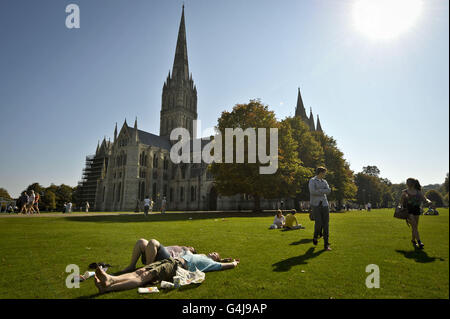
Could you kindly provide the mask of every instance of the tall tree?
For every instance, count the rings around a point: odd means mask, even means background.
[[[433,202],[434,205],[438,207],[442,207],[444,205],[444,201],[442,195],[436,190],[430,190],[425,194],[428,199]]]
[[[45,188],[38,183],[37,182],[28,186],[26,190],[28,194],[32,189],[36,193],[42,194],[45,190]]]
[[[324,164],[328,171],[327,174],[327,180],[332,190],[329,199],[338,201],[338,206],[341,207],[344,199],[354,199],[356,192],[356,186],[353,180],[353,171],[351,170],[349,165],[344,158],[344,154],[339,149],[334,139],[321,132],[317,131],[313,133],[316,139],[322,146],[324,154]]]
[[[259,100],[252,100],[247,104],[237,104],[231,112],[224,111],[218,121],[217,130],[222,134],[223,140],[222,145],[225,146],[225,130],[229,128],[234,129],[239,128],[243,130],[255,128],[265,128],[268,134],[270,128],[279,128],[278,151],[278,170],[273,174],[260,174],[260,166],[267,166],[261,163],[258,156],[255,163],[249,163],[248,159],[249,139],[244,137],[244,163],[236,163],[236,138],[233,142],[233,163],[225,163],[225,150],[222,151],[222,163],[212,163],[209,169],[214,176],[215,184],[219,194],[227,196],[238,194],[250,194],[254,200],[254,211],[260,211],[260,198],[274,198],[285,195],[293,196],[298,188],[295,186],[303,180],[306,173],[300,164],[296,150],[298,146],[292,136],[292,131],[287,123],[277,123],[274,112],[269,110],[267,105],[263,105]],[[266,135],[266,153],[269,153],[269,134]],[[258,140],[258,130],[256,130],[256,138],[255,145],[257,151],[260,146]]]
[[[54,192],[49,189],[49,190],[44,191],[44,194],[41,199],[41,204],[40,204],[44,209],[42,210],[52,211],[56,209],[56,196]]]
[[[378,177],[379,177],[380,171],[377,166],[365,166],[367,167],[363,167],[363,171],[362,172],[367,175]]]
[[[383,186],[379,179],[375,176],[366,174],[362,172],[355,175],[355,183],[357,186],[357,191],[356,198],[358,204],[362,204],[364,205],[370,202],[373,205],[378,205],[381,203],[383,191]]]
[[[11,199],[11,197],[7,190],[4,188],[0,188],[0,198],[9,199]]]

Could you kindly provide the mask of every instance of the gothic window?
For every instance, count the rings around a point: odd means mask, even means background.
[[[157,154],[154,154],[153,163],[153,167],[156,168],[158,167],[158,158]]]
[[[182,187],[180,187],[180,201],[183,202],[184,200],[184,188]]]
[[[115,198],[115,184],[113,185],[112,198],[112,202],[114,202]]]
[[[157,184],[155,183],[153,183],[152,195],[152,199],[155,200],[156,200],[157,192]]]
[[[117,201],[119,204],[121,197],[121,183],[119,183],[117,190]]]
[[[173,188],[170,188],[169,195],[169,201],[172,202],[173,202]]]
[[[145,182],[141,182],[140,185],[140,189],[139,192],[140,190],[139,194],[140,193],[139,197],[140,195],[140,200],[143,201],[145,196]]]
[[[163,190],[163,196],[166,197],[167,195],[167,184],[165,184]]]
[[[167,158],[165,156],[164,161],[164,170],[167,170],[169,166],[169,162]]]
[[[104,185],[102,193],[102,202],[105,202],[105,194],[106,190]]]
[[[195,201],[196,196],[195,195],[195,190],[194,186],[191,186],[191,201]]]

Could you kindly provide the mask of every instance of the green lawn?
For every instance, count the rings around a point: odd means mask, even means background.
[[[253,217],[244,213],[242,218],[237,214],[179,214],[153,215],[146,219],[141,214],[58,217],[52,216],[36,218],[24,217],[0,218],[0,298],[178,298],[182,299],[197,298],[426,298],[449,298],[449,209],[439,209],[440,216],[422,216],[420,220],[420,231],[425,247],[425,251],[414,251],[410,243],[410,231],[404,222],[393,218],[393,210],[358,211],[331,214],[330,222],[332,251],[324,253],[322,241],[315,249],[311,242],[313,225],[306,214],[299,214],[298,219],[307,229],[286,232],[267,229],[274,219],[271,215]],[[222,256],[240,258],[242,262],[236,269],[206,274],[206,280],[201,285],[149,295],[139,295],[136,289],[97,296],[97,290],[92,279],[80,284],[80,289],[69,289],[65,287],[66,269],[67,264],[78,264],[83,274],[89,263],[96,261],[108,262],[116,266],[108,272],[115,272],[128,264],[133,245],[138,238],[156,238],[166,245],[180,244],[195,246],[199,252],[219,251]],[[377,264],[380,269],[380,289],[366,289],[365,280],[368,275],[365,271],[367,264]]]

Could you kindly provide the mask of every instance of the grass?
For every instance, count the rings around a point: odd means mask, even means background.
[[[291,231],[267,230],[274,218],[270,215],[256,215],[245,213],[199,214],[191,213],[152,215],[146,220],[141,214],[84,216],[48,216],[38,218],[22,217],[0,218],[0,298],[171,298],[186,299],[209,298],[378,298],[449,298],[449,209],[440,209],[440,216],[422,216],[419,225],[422,238],[426,246],[424,251],[414,251],[410,243],[410,231],[404,222],[393,218],[393,210],[356,211],[331,214],[330,227],[333,252],[322,251],[322,241],[315,249],[312,243],[313,224],[306,214],[299,214],[298,219],[307,229]],[[177,244],[195,246],[200,252],[219,251],[222,256],[241,258],[241,263],[236,269],[218,272],[207,273],[205,282],[200,285],[148,295],[139,295],[136,289],[99,295],[92,279],[80,284],[80,288],[69,289],[65,287],[66,269],[67,264],[78,264],[82,274],[90,262],[103,261],[115,265],[109,272],[116,272],[128,264],[133,245],[138,238],[158,238],[165,246]],[[380,289],[366,289],[365,281],[368,274],[365,270],[368,264],[377,264],[380,269]]]

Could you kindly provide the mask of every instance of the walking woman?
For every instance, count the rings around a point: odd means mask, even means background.
[[[424,245],[421,240],[418,229],[419,217],[421,213],[421,204],[423,203],[429,205],[433,203],[423,195],[421,188],[421,186],[418,180],[413,178],[408,178],[406,182],[408,188],[402,191],[401,202],[403,206],[407,208],[408,214],[407,222],[411,226],[412,230],[412,243],[415,248],[423,249]]]

